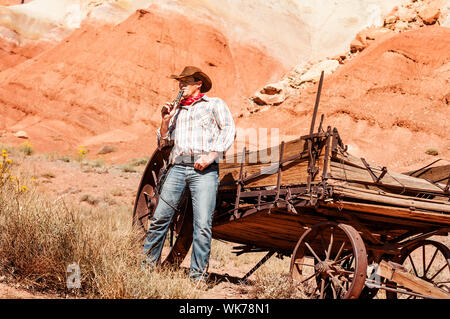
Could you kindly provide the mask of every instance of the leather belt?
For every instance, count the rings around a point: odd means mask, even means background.
[[[193,167],[195,163],[202,155],[201,154],[199,155],[185,155],[177,156],[174,160],[173,165],[178,165],[191,166]],[[215,161],[214,162],[210,164],[210,166],[217,165],[219,164]]]

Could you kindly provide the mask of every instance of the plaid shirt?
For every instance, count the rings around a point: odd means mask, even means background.
[[[161,137],[159,128],[157,131],[157,136],[158,148],[160,149],[168,145],[174,145],[168,161],[172,163],[177,156],[207,154],[212,151],[218,152],[221,157],[230,148],[234,141],[236,132],[235,125],[230,110],[224,101],[218,98],[211,98],[204,95],[200,100],[189,106],[180,106],[175,114],[169,122],[169,128],[166,136]]]

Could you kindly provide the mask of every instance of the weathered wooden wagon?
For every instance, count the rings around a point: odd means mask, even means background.
[[[239,244],[237,254],[259,251],[268,253],[243,279],[247,278],[274,253],[291,257],[290,272],[293,279],[310,298],[373,298],[381,288],[388,298],[450,298],[450,249],[435,236],[448,239],[450,224],[450,165],[428,166],[416,171],[401,174],[369,164],[364,158],[358,158],[349,154],[336,128],[322,128],[323,115],[316,131],[315,124],[323,77],[322,73],[309,134],[267,149],[252,152],[246,151],[227,157],[220,165],[220,182],[213,224],[213,238]],[[153,154],[143,174],[138,190],[132,220],[145,234],[149,220],[158,202],[157,186],[161,169],[166,166],[170,147]],[[184,259],[192,242],[192,207],[188,193],[170,225],[170,251],[162,263],[179,264]]]

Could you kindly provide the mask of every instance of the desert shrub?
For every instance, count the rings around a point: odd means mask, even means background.
[[[120,168],[123,172],[130,173],[132,173],[137,172],[135,168],[134,169],[133,165],[121,165]]]
[[[59,156],[61,157],[57,158],[59,160],[67,163],[71,161],[71,156],[67,155],[62,155],[64,156]]]
[[[83,194],[80,198],[80,202],[86,202],[90,204],[91,205],[97,205],[100,201],[100,199],[90,194]]]
[[[429,148],[424,152],[428,155],[437,156],[439,153],[437,149],[435,148]]]
[[[116,189],[115,187],[112,191],[111,189],[111,195],[116,196],[123,196],[124,194],[122,189],[118,187]]]
[[[95,207],[82,207],[65,203],[63,199],[56,199],[38,193],[29,178],[25,175],[12,174],[10,158],[5,150],[1,159],[0,180],[0,274],[6,274],[34,289],[81,296],[91,298],[197,298],[201,296],[203,288],[195,286],[189,279],[188,274],[181,269],[164,268],[153,270],[140,267],[143,257],[139,232],[131,227],[130,206],[114,206],[106,210]],[[67,288],[68,267],[75,264],[79,267],[81,287],[73,289]]]
[[[149,157],[143,157],[145,158],[140,158],[131,160],[131,165],[136,166],[141,166],[146,165],[149,159]]]
[[[40,176],[48,179],[54,178],[57,176],[52,172],[47,172],[43,174]]]
[[[32,142],[26,142],[22,143],[19,147],[19,151],[23,153],[28,156],[33,154],[34,153],[34,149],[31,143]]]
[[[89,152],[84,146],[79,146],[77,150],[77,156],[75,158],[76,161],[81,162],[86,158]]]
[[[249,297],[257,299],[302,299],[306,297],[299,288],[295,284],[290,276],[286,273],[261,272],[256,274],[256,278],[253,283],[249,291]]]

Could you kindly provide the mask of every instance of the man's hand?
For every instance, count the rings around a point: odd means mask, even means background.
[[[161,111],[162,121],[167,123],[168,124],[170,120],[174,115],[176,111],[176,108],[174,108],[174,103],[172,102],[166,102],[164,106],[162,107]]]
[[[161,112],[162,121],[161,122],[161,128],[160,130],[161,136],[165,136],[168,130],[169,124],[171,119],[174,115],[176,111],[176,109],[173,102],[166,102],[166,104],[162,107]]]
[[[208,167],[211,163],[213,163],[216,158],[217,158],[219,154],[216,152],[210,152],[210,153],[206,155],[202,155],[196,162],[195,161],[194,168],[201,171]]]

